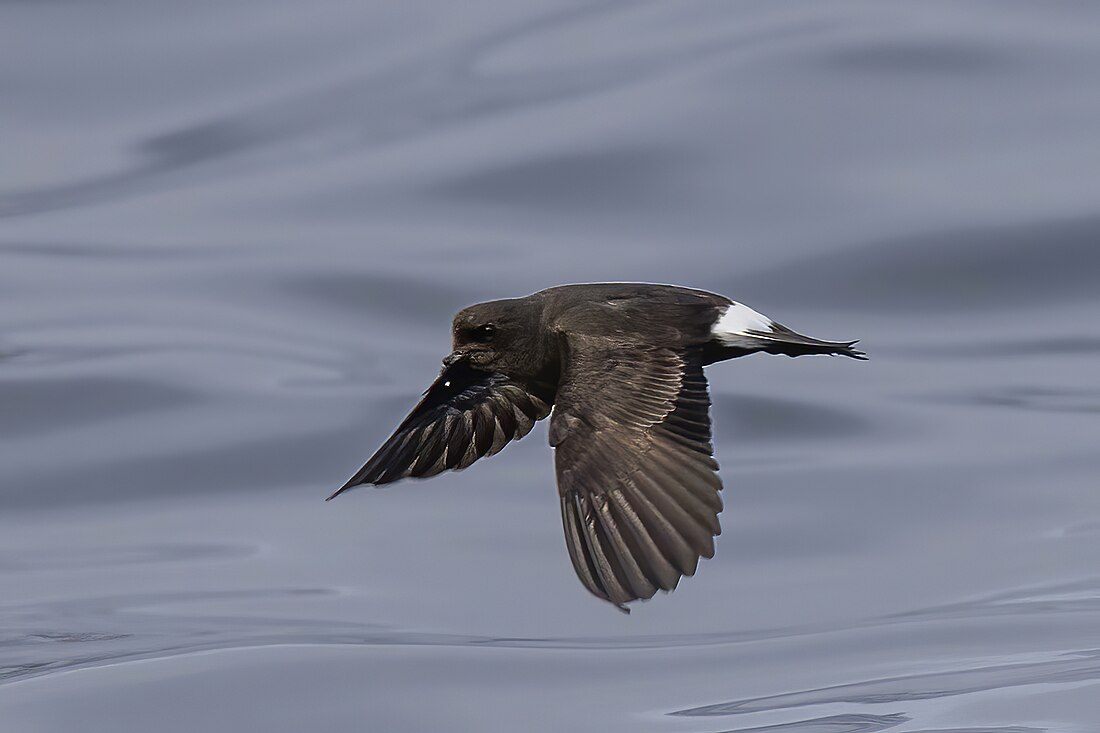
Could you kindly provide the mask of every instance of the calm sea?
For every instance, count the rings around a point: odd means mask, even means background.
[[[1100,727],[1100,4],[1085,2],[475,2],[220,1],[15,2],[0,3],[0,731],[18,733],[453,731],[740,733],[1088,733]],[[676,590],[622,615],[584,592],[566,556],[545,428],[468,471],[324,501],[379,445],[437,373],[458,307],[571,281],[666,281],[725,293],[808,335],[861,340],[872,361],[755,356],[710,367],[717,452],[727,489],[718,554]]]

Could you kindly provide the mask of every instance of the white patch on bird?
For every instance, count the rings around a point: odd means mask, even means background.
[[[450,380],[446,380],[443,384],[444,387],[449,387],[451,386],[451,382]]]
[[[740,303],[733,302],[722,314],[712,327],[711,332],[719,341],[728,342],[738,342],[741,337],[748,336],[750,331],[768,332],[772,330],[774,323],[771,319]]]

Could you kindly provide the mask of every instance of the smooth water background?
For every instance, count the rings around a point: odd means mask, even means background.
[[[789,733],[1097,731],[1100,721],[1100,5],[1088,2],[634,2],[630,3],[121,1],[100,3],[6,2],[0,8],[0,731],[763,731]],[[812,336],[862,339],[872,361],[756,356],[710,367],[718,455],[727,487],[719,554],[677,590],[621,615],[582,590],[564,550],[546,428],[466,472],[323,501],[389,433],[440,368],[452,313],[466,304],[572,281],[668,281],[722,292]]]

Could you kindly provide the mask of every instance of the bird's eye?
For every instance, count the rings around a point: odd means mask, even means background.
[[[479,326],[471,330],[471,336],[476,342],[485,343],[491,341],[495,334],[495,327],[491,324],[484,324],[486,325]]]

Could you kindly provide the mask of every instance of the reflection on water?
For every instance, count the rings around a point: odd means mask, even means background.
[[[1084,4],[672,3],[325,3],[303,15],[298,4],[190,3],[185,14],[169,6],[0,5],[0,120],[0,294],[0,719],[13,730],[526,730],[1012,733],[1091,730],[1100,718],[1100,523],[1096,498],[1100,298],[1098,97],[1084,94],[1100,61],[1096,9]],[[755,357],[710,367],[717,450],[727,488],[719,553],[692,578],[624,618],[582,591],[564,554],[545,429],[468,471],[323,502],[394,425],[437,372],[454,311],[470,302],[594,279],[672,282],[723,291],[804,332],[863,341],[873,361]]]

